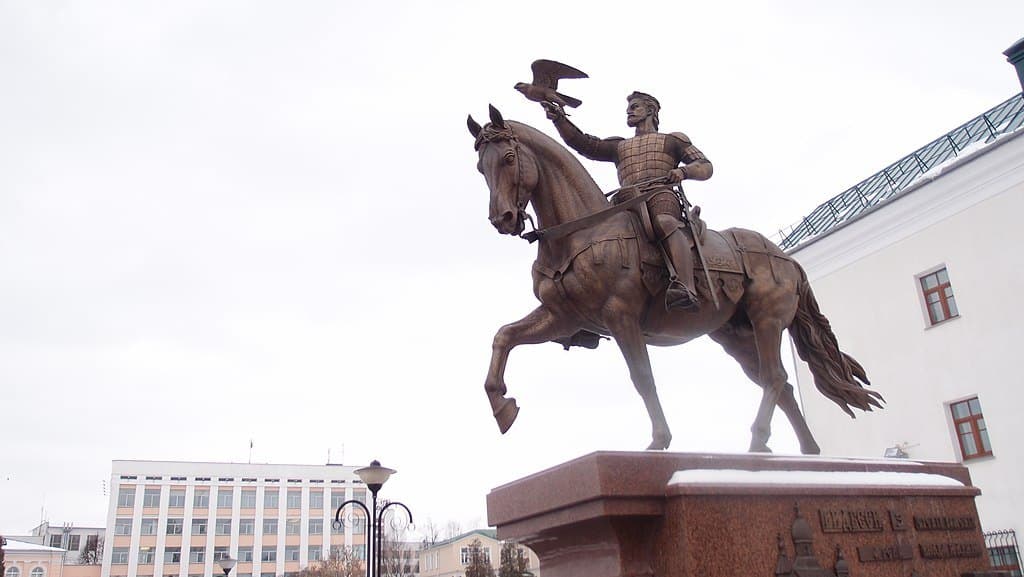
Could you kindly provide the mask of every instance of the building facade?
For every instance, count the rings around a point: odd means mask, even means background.
[[[1024,378],[1015,359],[1024,334],[1016,308],[1024,283],[1024,260],[1017,251],[1024,247],[1024,129],[1024,95],[1019,94],[861,183],[888,182],[888,191],[877,198],[863,197],[858,207],[841,194],[815,210],[788,250],[804,266],[822,311],[828,316],[842,349],[860,361],[876,389],[886,398],[885,410],[859,415],[854,422],[844,417],[837,406],[816,391],[807,366],[797,362],[796,381],[806,418],[825,454],[839,456],[893,457],[962,462],[983,492],[976,502],[985,531],[1024,531],[1024,498],[1017,483],[1024,471],[1024,423],[1017,414],[1024,399]],[[902,162],[917,164],[919,173],[901,182]],[[935,152],[952,146],[951,156]],[[813,214],[826,216],[814,222]]]
[[[465,577],[466,566],[470,564],[474,555],[478,555],[491,563],[497,573],[501,560],[502,542],[496,539],[496,531],[492,529],[481,529],[468,532],[453,538],[423,547],[419,552],[419,577]],[[518,554],[526,557],[529,574],[539,576],[539,559],[529,548],[517,546]]]
[[[222,574],[215,561],[228,556],[239,560],[232,577],[282,577],[295,574],[303,568],[347,547],[365,560],[365,518],[350,518],[342,527],[333,526],[334,512],[343,502],[353,499],[367,503],[368,491],[354,473],[355,467],[335,465],[331,466],[141,461],[113,461],[111,491],[101,577],[212,577]]]
[[[5,567],[3,577],[98,577],[100,573],[100,565],[84,565],[66,564],[66,560],[69,555],[68,551],[58,547],[52,547],[34,542],[21,540],[17,538],[7,537],[6,543],[3,547]]]
[[[102,545],[105,532],[105,528],[99,527],[78,527],[71,523],[55,525],[45,521],[33,529],[30,536],[14,538],[22,540],[65,550],[64,565],[99,565],[100,561],[99,554],[102,550]]]

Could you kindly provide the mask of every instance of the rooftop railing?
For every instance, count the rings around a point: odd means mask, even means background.
[[[870,208],[897,196],[925,174],[962,155],[991,142],[1004,134],[1012,133],[1024,124],[1024,93],[1016,95],[966,123],[929,143],[818,206],[812,212],[796,223],[779,231],[776,240],[781,248],[788,250],[853,218]]]

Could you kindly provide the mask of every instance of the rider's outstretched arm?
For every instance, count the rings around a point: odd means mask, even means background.
[[[584,133],[569,120],[560,106],[544,103],[548,118],[552,120],[562,139],[571,147],[585,157],[592,160],[616,162],[617,158],[617,145],[621,138],[612,138],[604,139]]]

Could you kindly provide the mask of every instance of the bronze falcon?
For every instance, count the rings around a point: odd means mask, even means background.
[[[531,66],[533,73],[532,83],[519,82],[514,87],[530,100],[537,102],[551,102],[563,107],[578,107],[582,102],[578,99],[562,94],[556,91],[559,79],[567,78],[571,79],[580,78],[588,78],[587,74],[575,68],[555,61],[541,59],[533,62]]]

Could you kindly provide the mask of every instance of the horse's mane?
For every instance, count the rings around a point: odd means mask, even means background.
[[[574,184],[575,191],[580,197],[592,210],[597,210],[607,204],[599,186],[577,157],[558,141],[537,129],[527,124],[513,120],[504,121],[512,130],[515,135],[538,159],[542,163],[561,172],[564,179]],[[491,128],[489,123],[484,129]]]

